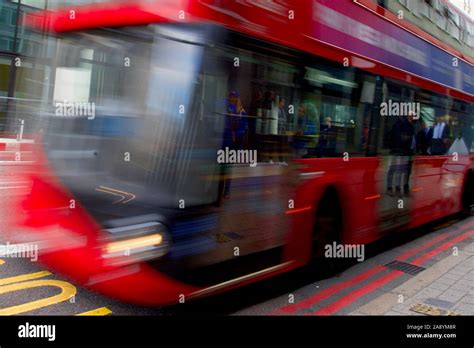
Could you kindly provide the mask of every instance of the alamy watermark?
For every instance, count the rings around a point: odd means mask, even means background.
[[[39,324],[31,324],[27,321],[24,325],[19,325],[18,330],[18,338],[45,338],[49,341],[55,341],[56,326],[53,324],[37,325]]]
[[[95,103],[85,102],[71,102],[64,100],[65,101],[55,103],[55,115],[58,116],[84,117],[87,117],[88,120],[93,120],[95,117],[95,109],[96,111]]]
[[[38,259],[38,244],[30,244],[26,243],[20,244],[11,244],[8,242],[4,245],[0,244],[0,257],[7,258],[26,258],[31,260],[29,261],[36,262]]]
[[[257,164],[257,150],[237,150],[226,148],[217,151],[217,162],[221,164],[248,164],[252,167],[255,167]]]
[[[415,119],[420,119],[421,106],[419,102],[398,102],[390,99],[386,102],[382,102],[380,106],[380,112],[381,116],[411,116]]]
[[[324,254],[326,258],[356,258],[360,262],[365,261],[365,245],[361,244],[339,244],[335,242],[331,244],[326,244],[325,247],[325,254]]]

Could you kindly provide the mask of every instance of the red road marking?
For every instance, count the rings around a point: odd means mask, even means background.
[[[385,284],[395,279],[404,274],[404,273],[400,271],[395,270],[390,273],[383,276],[377,279],[363,287],[356,290],[350,294],[343,297],[339,300],[329,305],[306,315],[330,315],[344,307],[350,304],[359,298],[371,292]]]
[[[275,312],[280,311],[286,313],[294,313],[302,309],[309,307],[314,304],[329,297],[343,289],[349,286],[354,285],[376,274],[386,268],[380,265],[373,268],[368,271],[358,275],[350,280],[340,283],[328,288],[323,290],[308,298],[298,303],[294,304],[288,305],[279,309],[271,314],[279,314]]]
[[[383,265],[378,265],[356,276],[351,279],[332,286],[319,292],[308,298],[297,303],[284,306],[270,313],[270,315],[291,314],[311,306],[321,301],[350,286],[355,285],[386,269]],[[398,256],[396,259],[402,261],[407,259],[419,252],[426,249],[443,240],[447,239],[460,230],[464,228],[471,227],[474,223],[474,222],[467,222],[459,226],[456,226],[454,230],[445,235],[440,235],[430,240],[428,243],[411,249]],[[429,253],[425,255],[431,254]]]
[[[450,241],[443,244],[429,252],[411,262],[412,264],[419,265],[423,264],[427,260],[432,258],[439,253],[444,250],[454,245],[457,241],[461,241],[465,239],[470,236],[474,236],[474,231],[470,231],[465,234],[459,236]]]
[[[392,270],[391,273],[375,280],[362,288],[360,288],[353,292],[343,297],[337,301],[329,305],[309,314],[310,315],[330,315],[352,303],[356,300],[389,282],[399,277],[405,273],[396,270]],[[446,249],[463,240],[474,235],[474,231],[470,231],[453,239],[441,245],[435,249],[411,262],[412,264],[419,265]]]

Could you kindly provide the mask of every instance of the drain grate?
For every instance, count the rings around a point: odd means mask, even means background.
[[[424,270],[425,270],[425,268],[408,263],[396,260],[394,260],[384,265],[388,268],[401,271],[408,274],[412,275],[416,275]]]

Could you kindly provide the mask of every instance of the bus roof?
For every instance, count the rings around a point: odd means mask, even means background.
[[[41,22],[34,21],[36,27],[57,32],[64,32],[102,27],[114,27],[155,23],[170,23],[174,22],[195,23],[200,22],[215,23],[257,37],[297,49],[324,56],[329,59],[342,61],[348,57],[357,57],[363,69],[388,76],[472,102],[474,98],[473,64],[474,59],[466,56],[425,33],[415,33],[369,11],[358,2],[350,0],[317,0],[296,2],[290,5],[286,0],[225,2],[218,6],[211,0],[145,0],[143,1],[118,1],[71,7],[52,12],[45,12]],[[459,59],[458,65],[453,66],[453,58]],[[435,62],[443,63],[434,69]]]

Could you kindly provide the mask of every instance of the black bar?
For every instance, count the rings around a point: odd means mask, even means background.
[[[356,316],[312,317],[295,316],[269,317],[231,316],[205,316],[121,317],[6,317],[0,318],[0,344],[2,348],[12,345],[45,344],[109,344],[118,343],[135,345],[154,342],[159,345],[168,344],[273,344],[293,345],[306,343],[315,345],[320,344],[403,344],[431,346],[441,344],[452,346],[459,345],[474,346],[474,316],[439,317],[429,316],[397,317]],[[37,325],[55,325],[55,340],[51,342],[46,338],[18,338],[19,326],[27,323]],[[415,333],[456,334],[456,338],[407,338],[407,334]],[[455,329],[441,329],[436,326],[455,325]],[[409,324],[420,329],[406,329]]]

